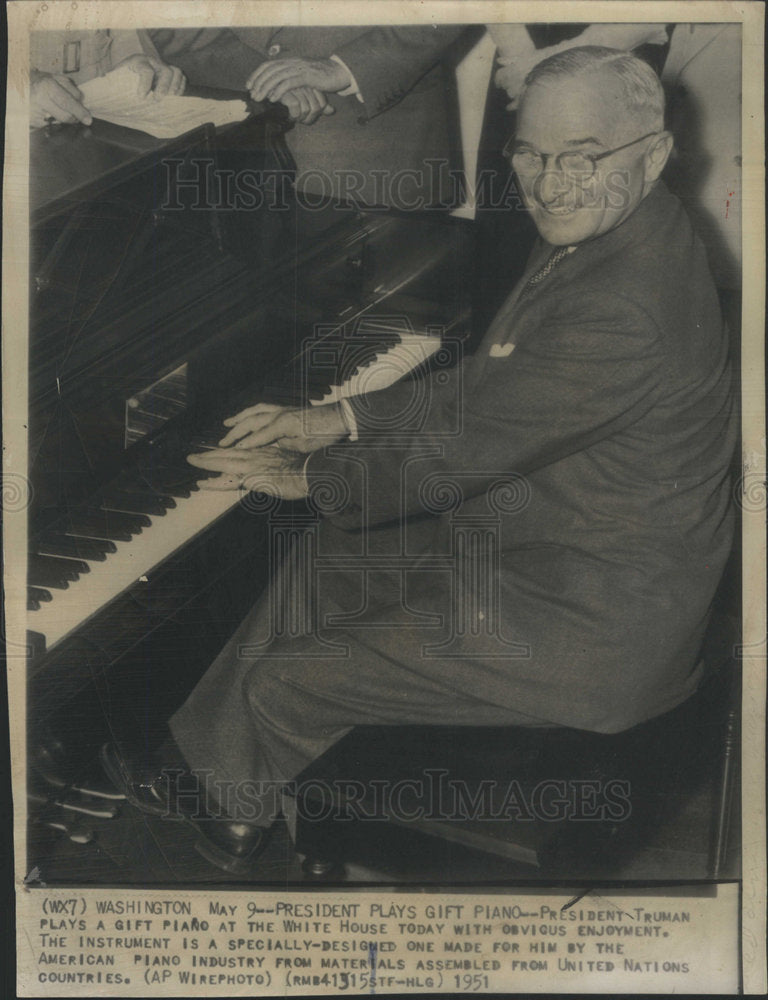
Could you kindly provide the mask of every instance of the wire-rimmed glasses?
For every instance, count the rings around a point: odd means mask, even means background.
[[[575,177],[582,181],[590,180],[596,171],[596,164],[601,160],[653,136],[661,134],[657,131],[653,131],[620,146],[600,153],[593,153],[577,150],[551,154],[542,153],[526,145],[517,145],[516,136],[511,137],[505,146],[503,152],[517,174],[526,177],[534,177],[546,170],[550,160],[554,159],[554,170]]]

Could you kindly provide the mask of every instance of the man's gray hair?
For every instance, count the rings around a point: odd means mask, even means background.
[[[611,71],[621,83],[628,112],[642,120],[647,129],[661,131],[664,127],[664,114],[665,102],[663,88],[654,70],[643,60],[629,52],[601,46],[583,46],[569,49],[553,55],[536,65],[526,77],[522,98],[527,88],[533,84],[550,77],[575,76],[602,70]]]

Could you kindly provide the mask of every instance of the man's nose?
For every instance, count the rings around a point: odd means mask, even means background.
[[[562,169],[548,164],[536,180],[536,196],[541,203],[546,205],[556,201],[570,190],[571,182]]]

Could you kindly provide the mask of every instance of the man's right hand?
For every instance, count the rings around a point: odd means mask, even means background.
[[[291,118],[305,125],[311,125],[321,117],[335,114],[335,107],[329,103],[324,93],[308,86],[301,86],[287,92],[279,99],[287,108]]]
[[[79,122],[90,126],[93,117],[82,102],[82,94],[75,84],[64,75],[52,75],[33,70],[31,74],[30,99],[30,125],[34,128],[42,127],[52,120],[58,123],[68,123]]]
[[[282,101],[285,94],[299,88],[308,87],[324,93],[343,91],[353,83],[349,69],[341,62],[331,59],[317,59],[313,60],[293,57],[276,60],[264,60],[247,79],[245,86],[254,101]]]
[[[500,56],[497,60],[499,67],[495,72],[494,81],[496,86],[505,89],[510,99],[510,103],[506,107],[507,111],[515,110],[518,105],[519,98],[524,86],[525,78],[532,67],[528,64],[516,59],[506,59]]]

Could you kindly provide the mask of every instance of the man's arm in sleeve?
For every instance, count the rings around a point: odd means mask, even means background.
[[[373,118],[401,100],[425,74],[437,64],[466,28],[461,25],[419,25],[399,27],[375,27],[336,49],[334,53],[352,75],[363,103],[360,110],[369,118]]]
[[[664,45],[667,40],[665,25],[656,23],[619,23],[615,24],[590,24],[580,34],[556,44],[537,49],[523,24],[496,24],[488,26],[488,30],[497,47],[497,61],[499,66],[494,75],[495,85],[506,89],[511,101],[509,109],[515,106],[522,90],[526,76],[540,61],[572,48],[591,45],[603,46],[629,51],[647,44]]]
[[[567,298],[533,335],[523,339],[507,358],[488,358],[481,386],[438,385],[433,375],[420,395],[424,402],[419,415],[414,384],[406,382],[351,402],[355,412],[359,441],[312,455],[307,467],[309,482],[330,472],[345,479],[350,499],[339,512],[341,526],[354,527],[364,507],[368,524],[382,523],[402,517],[426,513],[418,487],[430,474],[461,474],[464,497],[481,494],[504,472],[523,475],[589,447],[633,424],[652,408],[658,398],[663,362],[656,327],[641,307],[613,294],[583,299]],[[403,469],[409,470],[401,484]]]
[[[117,29],[110,31],[112,41],[110,51],[110,59],[112,68],[131,55],[139,54],[154,55],[156,53],[147,50],[145,44],[146,32],[141,30]]]
[[[264,60],[264,54],[250,46],[229,28],[205,29],[164,29],[148,29],[147,35],[162,60],[181,69],[191,84],[242,91],[246,79]]]

